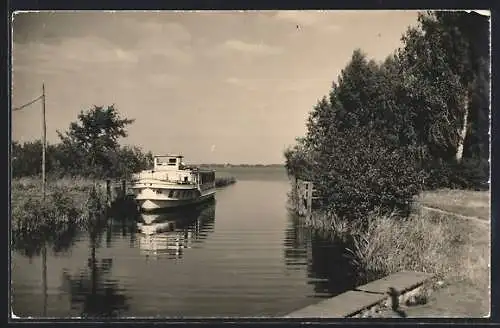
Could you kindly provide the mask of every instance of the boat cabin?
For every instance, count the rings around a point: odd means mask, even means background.
[[[184,165],[182,161],[183,157],[182,155],[157,155],[159,156],[154,156],[154,171],[171,171],[182,170],[184,169]]]

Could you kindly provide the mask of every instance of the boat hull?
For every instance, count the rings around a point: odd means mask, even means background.
[[[170,199],[155,199],[151,198],[147,199],[137,199],[138,204],[141,210],[145,212],[149,212],[161,210],[176,209],[200,203],[209,200],[214,199],[215,192],[211,192],[213,193],[208,193],[197,198],[191,199],[182,200]]]

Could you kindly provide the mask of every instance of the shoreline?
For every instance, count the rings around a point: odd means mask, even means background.
[[[324,214],[313,213],[306,223],[313,229],[327,232],[332,240],[354,240],[352,248],[347,250],[362,273],[360,277],[360,285],[403,271],[413,271],[430,273],[434,276],[429,288],[428,302],[407,309],[409,316],[436,316],[437,312],[462,314],[467,311],[475,315],[479,313],[489,313],[486,302],[489,306],[489,268],[490,226],[485,214],[489,206],[489,192],[482,192],[462,190],[439,190],[425,192],[416,199],[412,214],[408,220],[386,217],[372,217],[366,231],[361,230],[353,225]],[[460,304],[454,295],[458,289],[474,302],[464,301]],[[449,209],[459,203],[468,215],[449,211]],[[381,311],[373,315],[380,318],[395,315],[391,311]],[[447,307],[439,302],[451,303],[457,308],[444,311]],[[480,213],[478,218],[469,216],[475,210]],[[475,206],[467,206],[466,199],[475,199],[470,204]],[[481,302],[476,301],[481,298],[486,299]]]

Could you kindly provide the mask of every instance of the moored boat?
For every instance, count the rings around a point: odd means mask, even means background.
[[[159,155],[154,157],[154,165],[152,170],[145,170],[133,176],[131,189],[134,191],[134,196],[142,211],[148,211],[186,206],[202,202],[209,199],[213,199],[215,195],[215,171],[187,166],[182,161],[184,156],[180,155]]]

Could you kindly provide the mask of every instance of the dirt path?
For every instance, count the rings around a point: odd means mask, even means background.
[[[458,218],[462,219],[471,220],[475,222],[479,223],[483,225],[490,225],[490,221],[485,219],[473,216],[468,216],[462,215],[457,213],[444,210],[438,208],[432,207],[425,205],[420,205],[421,208],[426,210],[440,213],[445,214],[452,215]]]

